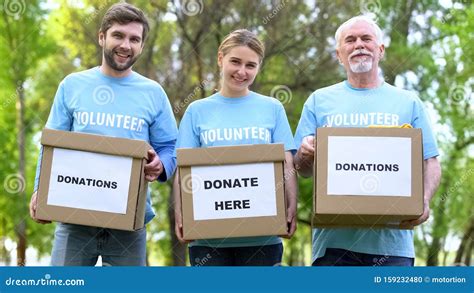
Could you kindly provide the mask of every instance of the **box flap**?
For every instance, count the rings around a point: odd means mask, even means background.
[[[42,133],[41,142],[42,146],[49,146],[61,148],[87,151],[91,152],[108,154],[120,156],[127,156],[137,158],[147,158],[147,151],[152,148],[146,141],[98,135],[76,132],[64,131],[49,129],[45,128]]]
[[[382,137],[408,137],[412,138],[417,137],[421,137],[422,134],[421,129],[415,128],[378,128],[356,127],[322,127],[316,129],[317,137],[324,136],[322,137],[333,136],[359,136]]]
[[[258,144],[256,145],[246,145],[230,146],[201,148],[187,148],[177,149],[177,159],[179,167],[188,166],[205,165],[240,164],[262,162],[267,162],[284,161],[285,157],[284,147],[283,144]]]

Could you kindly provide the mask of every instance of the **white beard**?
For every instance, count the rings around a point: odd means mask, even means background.
[[[371,58],[368,58],[368,60],[366,60],[359,62],[355,63],[349,62],[350,67],[353,72],[356,73],[362,73],[369,72],[372,68],[373,63]]]

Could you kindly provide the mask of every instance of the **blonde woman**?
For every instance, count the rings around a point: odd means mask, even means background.
[[[288,238],[292,236],[296,229],[296,198],[297,190],[296,177],[293,164],[293,153],[295,148],[290,127],[283,106],[278,100],[250,91],[250,87],[258,73],[264,57],[264,47],[261,41],[251,32],[247,30],[236,30],[229,34],[220,45],[218,51],[218,65],[221,73],[220,90],[216,93],[204,99],[194,102],[187,108],[180,125],[177,148],[203,148],[207,147],[252,144],[284,143],[285,149],[285,190],[287,201]],[[271,266],[281,263],[283,248],[281,240],[278,236],[262,236],[219,239],[199,240],[190,242],[189,249],[191,265],[228,266]],[[174,184],[175,195],[176,235],[182,242],[182,221],[178,175]],[[221,136],[208,135],[212,132],[227,133]],[[206,259],[206,263],[199,263],[201,259]]]

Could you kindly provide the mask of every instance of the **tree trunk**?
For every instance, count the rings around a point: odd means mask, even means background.
[[[390,34],[391,44],[397,44],[403,46],[407,44],[407,38],[409,31],[410,20],[413,13],[414,6],[413,5],[413,1],[400,1],[398,5],[394,9],[398,11],[396,13],[397,17],[393,19],[394,26],[392,29]],[[387,69],[384,66],[384,74],[386,82],[393,85],[397,76],[405,70],[406,70],[406,66],[401,62],[397,61],[390,64],[386,64]]]
[[[467,266],[471,266],[471,262],[472,254],[474,246],[474,241],[471,237],[470,240],[470,244],[468,249],[466,253],[465,261],[465,265]]]
[[[441,249],[440,253],[442,253],[442,260],[441,264],[442,266],[446,266],[447,257],[448,255],[448,251],[446,251],[445,247],[447,235],[446,235],[442,238],[441,245]]]
[[[463,259],[463,256],[466,255],[466,259],[471,252],[469,251],[470,245],[472,249],[472,239],[474,236],[474,218],[472,218],[461,240],[461,242],[456,254],[456,256],[454,262],[456,264],[461,263]]]
[[[180,243],[175,234],[175,223],[174,206],[173,189],[171,185],[170,192],[168,202],[168,215],[170,231],[169,232],[171,237],[172,257],[172,264],[175,266],[186,266],[186,249],[187,245]],[[173,182],[173,180],[170,181]]]
[[[20,215],[26,215],[29,213],[26,209],[26,194],[24,186],[25,170],[25,145],[24,100],[23,81],[21,81],[17,90],[18,98],[16,104],[16,127],[18,132],[17,136],[19,157],[18,173],[20,177],[21,184],[18,196],[18,199],[21,204],[21,210]],[[17,251],[17,266],[24,266],[26,262],[26,222],[24,217],[21,217],[16,226],[16,233],[18,238]]]
[[[7,233],[6,229],[7,224],[6,222],[6,218],[2,218],[2,224],[1,245],[0,250],[1,248],[0,256],[1,254],[1,261],[5,263],[3,264],[6,266],[10,265],[11,258],[10,255],[10,251],[7,250],[5,245],[7,237]]]

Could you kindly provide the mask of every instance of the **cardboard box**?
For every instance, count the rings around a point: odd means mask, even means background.
[[[44,129],[41,140],[43,151],[39,183],[36,216],[39,219],[91,226],[133,231],[143,227],[146,201],[147,185],[144,176],[144,165],[146,164],[147,152],[152,147],[145,141],[103,136],[83,133]]]
[[[314,170],[313,227],[386,227],[399,228],[401,220],[416,219],[423,213],[423,171],[422,138],[421,129],[377,128],[318,128],[317,133],[317,154],[315,158]]]
[[[286,212],[286,203],[284,193],[283,167],[284,157],[284,148],[282,144],[263,144],[261,145],[248,145],[187,149],[177,149],[183,220],[183,228],[184,240],[271,235],[287,235]]]

